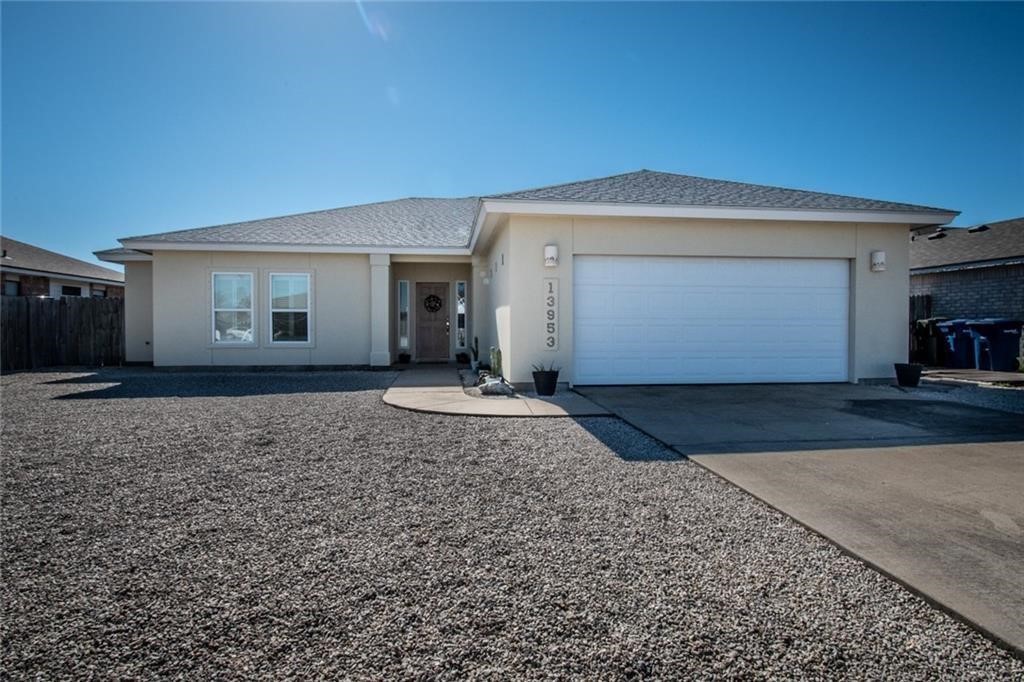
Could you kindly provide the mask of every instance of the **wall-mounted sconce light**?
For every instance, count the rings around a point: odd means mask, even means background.
[[[558,249],[557,245],[546,245],[544,248],[544,261],[545,267],[558,267]]]
[[[886,270],[886,255],[885,251],[872,251],[870,255],[870,268],[872,272],[882,272]]]

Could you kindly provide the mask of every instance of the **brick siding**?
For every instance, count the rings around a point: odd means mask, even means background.
[[[910,275],[910,295],[930,295],[932,299],[932,315],[936,317],[961,318],[1002,317],[1024,320],[1024,264],[940,273]]]
[[[49,277],[24,275],[20,275],[20,284],[19,293],[23,296],[50,296],[50,282]]]
[[[106,298],[124,298],[124,286],[116,286],[108,285],[106,288]]]

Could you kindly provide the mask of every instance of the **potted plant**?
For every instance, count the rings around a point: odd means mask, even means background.
[[[916,363],[894,363],[898,385],[905,387],[917,387],[920,381],[923,365]]]
[[[558,377],[560,370],[550,363],[546,369],[543,363],[533,365],[533,376],[536,393],[543,396],[551,396],[555,394],[556,390]]]

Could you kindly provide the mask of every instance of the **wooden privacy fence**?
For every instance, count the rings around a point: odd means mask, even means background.
[[[124,357],[124,299],[75,297],[47,298],[20,296],[4,296],[0,302],[0,370],[6,371],[66,365],[102,366],[122,364]]]

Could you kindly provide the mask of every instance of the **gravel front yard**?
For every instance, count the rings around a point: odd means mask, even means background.
[[[446,417],[399,411],[380,402],[392,373],[171,374],[110,369],[98,375],[39,373],[3,376],[2,668],[9,677],[311,677],[694,677],[1017,678],[1024,676],[1022,662],[762,504],[612,418],[526,420]]]

